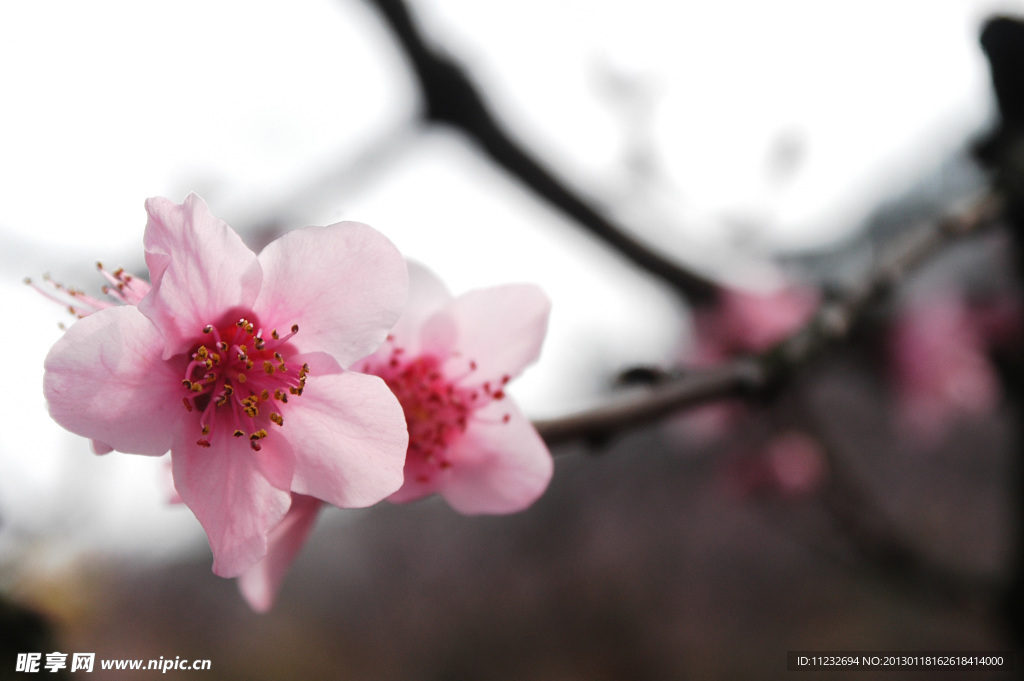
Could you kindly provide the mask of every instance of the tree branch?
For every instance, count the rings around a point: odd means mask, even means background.
[[[782,387],[794,378],[799,371],[829,347],[845,340],[866,310],[905,279],[911,271],[954,240],[976,232],[1000,219],[1004,210],[1003,198],[993,193],[986,193],[971,201],[967,207],[918,230],[902,241],[894,244],[884,260],[877,265],[861,283],[822,305],[812,319],[794,334],[762,354],[739,358],[715,368],[686,374],[655,385],[646,391],[615,399],[605,405],[561,418],[535,421],[535,426],[548,444],[553,445],[581,439],[598,439],[652,422],[681,409],[723,398],[769,393]]]
[[[974,574],[936,560],[899,528],[883,507],[869,485],[848,462],[852,457],[840,438],[834,437],[817,412],[815,405],[801,389],[794,391],[802,417],[803,425],[818,442],[827,461],[828,482],[816,497],[836,532],[856,554],[862,567],[907,592],[969,611],[976,611],[992,603],[998,591],[998,580],[992,576]]]
[[[658,277],[690,302],[698,304],[713,301],[718,288],[710,279],[690,271],[630,235],[627,229],[615,224],[534,156],[501,126],[463,66],[429,47],[412,19],[403,0],[368,0],[379,12],[398,41],[416,76],[424,102],[423,119],[429,123],[450,125],[466,133],[494,161],[554,207],[637,265]]]

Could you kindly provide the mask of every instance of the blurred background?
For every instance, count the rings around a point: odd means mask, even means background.
[[[429,46],[464,66],[503,128],[583,200],[646,244],[723,287],[714,304],[695,305],[606,246],[488,157],[465,131],[429,120],[414,70],[377,4],[366,0],[91,2],[0,4],[0,283],[8,330],[0,338],[10,388],[0,393],[0,589],[10,642],[0,662],[0,678],[12,671],[16,652],[95,652],[98,658],[210,658],[212,679],[718,679],[786,677],[786,650],[997,650],[1014,644],[988,587],[1005,576],[1015,552],[1010,464],[1019,419],[1001,383],[999,357],[1020,348],[1018,302],[1006,231],[993,230],[949,250],[907,281],[845,343],[771,400],[707,406],[601,441],[558,446],[553,486],[532,509],[511,517],[465,518],[438,501],[324,514],[269,615],[251,614],[231,581],[213,576],[205,535],[187,508],[167,506],[163,462],[117,454],[100,458],[48,418],[41,388],[43,357],[71,318],[22,282],[44,275],[98,294],[95,261],[142,274],[143,199],[197,192],[256,249],[287,229],[342,220],[367,221],[446,280],[453,292],[514,281],[538,282],[555,304],[542,358],[509,391],[534,418],[558,418],[604,402],[638,366],[647,380],[766,348],[805,321],[821,297],[861,279],[894,238],[986,186],[990,176],[972,159],[973,144],[997,125],[997,106],[978,36],[987,17],[1024,11],[1024,4],[962,0],[838,3],[793,0],[771,3],[409,0],[408,11]]]

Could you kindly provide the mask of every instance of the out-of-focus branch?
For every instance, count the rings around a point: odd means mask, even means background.
[[[781,387],[795,377],[797,373],[829,347],[846,339],[865,311],[905,279],[910,272],[952,241],[975,232],[999,220],[1003,214],[1004,201],[995,193],[985,193],[967,206],[932,224],[924,225],[902,241],[896,242],[864,280],[821,306],[813,318],[801,329],[763,354],[740,358],[718,367],[667,380],[643,392],[629,394],[597,408],[560,418],[534,422],[542,437],[551,445],[577,440],[599,439],[652,422],[670,413],[695,405],[727,397],[768,393]]]
[[[848,462],[854,458],[843,444],[842,438],[834,437],[805,392],[797,385],[794,392],[803,425],[816,439],[827,461],[828,481],[816,496],[836,532],[854,552],[859,565],[904,591],[917,594],[933,602],[945,603],[968,611],[976,610],[992,602],[998,591],[998,581],[993,577],[979,575],[955,568],[935,560],[902,531],[885,510],[867,483]]]
[[[1012,245],[1017,266],[1018,286],[1024,276],[1024,20],[1011,17],[994,17],[987,22],[981,36],[981,44],[989,62],[991,78],[1000,112],[1000,123],[990,136],[977,147],[978,159],[995,169],[995,183],[1008,197],[1007,218],[1013,238]],[[1009,564],[1009,578],[1002,601],[1002,620],[1008,638],[1019,654],[1024,653],[1024,404],[1024,366],[1019,351],[1001,358],[1000,370],[1004,391],[1011,397],[1016,419],[1016,452],[1011,462],[1010,489],[1014,525]],[[1024,333],[1018,321],[1018,332]]]
[[[426,122],[451,125],[467,134],[495,162],[556,208],[640,267],[657,276],[693,304],[713,300],[717,287],[712,281],[687,269],[636,239],[581,196],[534,156],[498,122],[464,67],[451,58],[440,54],[427,44],[411,17],[403,0],[367,0],[379,11],[401,46],[415,74],[424,100],[423,117]]]

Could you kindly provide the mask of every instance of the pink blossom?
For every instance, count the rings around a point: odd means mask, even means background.
[[[959,294],[945,294],[909,306],[900,314],[889,339],[889,354],[895,391],[899,400],[899,417],[915,436],[927,442],[936,442],[958,416],[984,416],[994,410],[1001,396],[999,380],[987,351],[993,344],[1003,341],[1006,314],[975,313]]]
[[[356,365],[385,379],[404,407],[410,435],[404,486],[389,498],[395,502],[407,502],[438,492],[462,513],[511,513],[528,507],[545,490],[554,469],[549,451],[532,426],[503,392],[506,384],[538,356],[545,332],[550,304],[536,286],[512,285],[477,291],[454,300],[434,274],[414,263],[409,264],[411,301],[383,347]],[[243,597],[256,611],[269,611],[285,574],[304,543],[323,504],[317,499],[295,495],[289,514],[270,533],[267,555],[238,578]]]
[[[439,492],[453,508],[464,513],[512,513],[530,506],[545,489],[552,475],[553,463],[548,449],[532,425],[505,393],[506,384],[539,356],[551,305],[540,289],[531,285],[509,285],[477,290],[454,299],[439,280],[425,268],[410,263],[411,301],[382,348],[355,366],[383,378],[403,405],[410,436],[403,487],[388,499],[403,504]]]
[[[826,455],[820,443],[814,438],[800,431],[786,430],[774,435],[761,449],[752,455],[742,456],[730,466],[729,477],[733,490],[742,496],[758,496],[763,495],[786,498],[802,498],[819,491],[827,478]]]
[[[690,361],[696,366],[710,366],[740,355],[763,352],[788,337],[809,320],[819,305],[818,295],[809,289],[792,286],[764,294],[735,289],[722,289],[714,306],[697,310],[695,314],[696,348]],[[722,402],[691,411],[684,418],[688,438],[711,438],[719,435],[745,411],[743,404],[736,402]]]
[[[214,556],[214,573],[236,577],[267,553],[267,534],[285,518],[295,492],[343,507],[370,506],[400,487],[408,435],[400,406],[381,379],[345,370],[352,362],[377,348],[400,313],[408,284],[404,259],[387,239],[364,224],[343,223],[294,231],[271,243],[257,257],[225,223],[213,217],[202,199],[190,194],[181,205],[159,197],[146,201],[145,257],[152,285],[112,275],[121,306],[93,300],[46,356],[44,390],[52,418],[69,430],[120,452],[159,456],[170,450],[175,489],[206,530]]]
[[[696,361],[701,364],[710,364],[720,360],[743,354],[763,352],[784,339],[808,321],[818,306],[818,295],[807,289],[791,287],[766,294],[753,293],[736,289],[722,289],[715,307],[698,310],[695,316],[698,345]]]

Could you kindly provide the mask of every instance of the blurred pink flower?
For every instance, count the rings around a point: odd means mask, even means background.
[[[818,440],[800,431],[787,430],[774,435],[756,454],[743,456],[730,465],[728,478],[734,491],[743,497],[763,495],[786,498],[802,498],[819,491],[827,478],[828,472],[825,453]]]
[[[696,362],[703,365],[744,354],[762,352],[784,339],[809,320],[817,308],[819,301],[818,295],[809,289],[790,287],[766,294],[754,293],[736,289],[722,289],[715,307],[697,310],[694,320],[697,338]]]
[[[269,244],[257,257],[225,223],[213,217],[202,199],[190,194],[181,205],[156,197],[145,202],[149,218],[143,238],[152,285],[148,290],[138,279],[126,281],[117,306],[94,300],[51,350],[45,361],[44,390],[52,418],[69,430],[117,451],[158,456],[170,450],[175,489],[205,528],[214,556],[214,573],[236,577],[267,553],[267,534],[283,520],[296,492],[343,507],[370,506],[400,487],[408,438],[400,405],[380,379],[344,370],[355,360],[376,349],[399,314],[408,284],[404,259],[387,239],[364,224],[346,223],[294,231]]]
[[[355,366],[384,379],[403,405],[410,436],[403,487],[388,499],[402,504],[439,492],[453,508],[463,513],[512,513],[530,506],[546,488],[554,469],[550,453],[532,425],[505,394],[505,385],[538,357],[547,326],[550,302],[535,285],[509,285],[474,291],[454,299],[437,277],[419,265],[410,264],[410,303],[383,346]]]
[[[819,296],[812,290],[793,286],[764,294],[735,289],[722,289],[715,306],[696,310],[694,317],[696,346],[688,363],[698,366],[710,366],[738,356],[766,351],[773,345],[782,341],[808,321],[818,308]],[[742,402],[730,401],[710,405],[689,411],[682,419],[689,438],[709,439],[719,435],[745,410]]]
[[[919,438],[929,442],[939,440],[957,416],[977,417],[987,415],[995,409],[1001,397],[999,379],[987,351],[994,345],[1005,341],[1005,330],[1014,315],[1011,309],[986,309],[972,310],[960,294],[946,294],[909,305],[899,315],[889,339],[889,356],[894,386],[899,402],[899,418]]]

